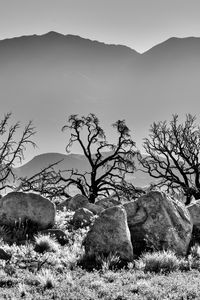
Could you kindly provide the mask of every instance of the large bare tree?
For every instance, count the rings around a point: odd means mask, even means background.
[[[0,123],[0,190],[4,190],[7,188],[13,188],[12,182],[14,181],[16,177],[13,171],[13,168],[16,163],[21,163],[24,157],[24,153],[28,145],[35,147],[36,145],[32,140],[32,138],[35,133],[35,131],[31,121],[27,124],[20,134],[20,123],[18,122],[10,125],[11,113],[6,113]]]
[[[174,114],[169,124],[165,121],[155,122],[151,125],[150,130],[149,138],[145,138],[144,143],[144,148],[147,155],[144,157],[140,156],[140,161],[145,171],[158,181],[158,185],[167,187],[168,190],[172,190],[181,189],[187,197],[186,205],[190,203],[192,195],[196,199],[200,199],[200,128],[196,123],[196,117],[189,114],[187,114],[184,123],[179,122],[178,115]]]
[[[83,174],[72,170],[71,177],[75,184],[81,191],[84,194],[89,198],[90,202],[94,202],[99,195],[104,195],[114,191],[116,191],[118,183],[125,178],[125,174],[134,172],[134,163],[133,159],[136,153],[135,144],[131,138],[129,129],[123,120],[118,120],[112,125],[118,135],[116,144],[110,143],[107,140],[104,131],[100,125],[99,120],[95,115],[91,113],[87,116],[78,117],[78,115],[71,115],[68,120],[67,124],[63,127],[63,131],[68,130],[70,131],[70,137],[69,142],[66,147],[67,152],[74,143],[78,143],[80,146],[90,166],[90,171]],[[84,133],[86,138],[84,142]]]
[[[39,191],[51,198],[62,196],[69,197],[68,188],[74,186],[84,195],[88,197],[90,202],[94,202],[97,197],[103,195],[108,195],[114,192],[121,191],[125,188],[120,185],[120,182],[124,182],[126,174],[134,172],[134,163],[133,159],[136,153],[135,144],[131,138],[129,129],[123,120],[119,120],[112,125],[117,134],[117,140],[115,144],[107,141],[104,131],[100,125],[99,120],[94,114],[91,113],[87,116],[70,115],[66,125],[61,129],[65,132],[66,131],[70,132],[69,142],[67,143],[66,150],[68,153],[74,144],[78,144],[88,163],[88,170],[83,171],[76,169],[61,170],[57,172],[51,166],[46,168],[31,178],[23,180],[22,189],[27,190],[31,189]],[[50,189],[46,189],[47,185]]]

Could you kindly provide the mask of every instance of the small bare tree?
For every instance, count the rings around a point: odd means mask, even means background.
[[[12,183],[16,178],[15,173],[14,175],[13,168],[15,163],[21,163],[24,158],[24,152],[29,144],[34,147],[37,145],[32,141],[32,138],[35,133],[35,131],[31,121],[26,125],[23,131],[20,135],[17,134],[20,128],[20,124],[19,122],[9,125],[10,120],[11,116],[11,113],[7,113],[0,122],[0,190],[4,190],[7,188],[13,188]]]
[[[149,173],[152,177],[158,180],[158,185],[167,187],[168,190],[174,190],[179,189],[183,190],[187,198],[186,205],[190,203],[192,195],[196,199],[200,199],[200,127],[196,125],[196,117],[189,114],[186,115],[185,123],[179,123],[177,114],[175,114],[168,125],[166,121],[155,123],[155,122],[151,125],[149,138],[145,138],[144,143],[144,148],[147,154],[145,157],[140,156],[140,162],[144,168],[145,172]]]

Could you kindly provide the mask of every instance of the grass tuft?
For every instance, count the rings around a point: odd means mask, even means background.
[[[148,252],[142,255],[140,259],[136,262],[136,268],[144,270],[146,272],[163,273],[167,273],[175,271],[179,269],[180,265],[180,259],[176,256],[174,252],[167,250],[169,251],[161,251],[149,253]]]
[[[35,246],[34,250],[39,253],[50,252],[57,252],[59,249],[59,245],[55,238],[51,237],[48,235],[37,234],[39,235],[35,236]]]
[[[40,271],[37,276],[38,283],[45,289],[50,289],[55,287],[55,279],[51,271],[51,270],[48,269],[44,269]]]
[[[77,265],[87,270],[88,271],[92,271],[96,269],[97,270],[101,270],[103,273],[108,271],[109,270],[116,270],[122,268],[124,265],[124,263],[116,253],[110,253],[107,255],[100,254],[89,256],[85,254],[81,257],[80,258]]]
[[[200,245],[199,244],[195,244],[192,248],[191,246],[190,253],[192,256],[193,257],[199,259],[200,259]]]
[[[106,256],[102,255],[98,255],[96,258],[97,264],[100,264],[100,267],[103,272],[105,272],[109,270],[115,270],[119,266],[121,261],[119,256],[115,253],[108,253],[110,254]]]

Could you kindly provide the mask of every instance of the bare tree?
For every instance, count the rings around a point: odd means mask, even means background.
[[[196,125],[196,117],[188,113],[184,122],[180,124],[176,113],[168,125],[166,121],[155,123],[155,122],[151,125],[149,138],[145,138],[144,143],[144,148],[147,154],[145,157],[140,156],[140,162],[144,168],[145,172],[149,173],[152,177],[158,180],[158,185],[166,187],[170,190],[182,189],[187,198],[185,205],[190,203],[192,195],[196,200],[200,198],[200,153],[200,127]]]
[[[133,159],[136,153],[135,144],[131,138],[129,129],[126,125],[124,120],[119,120],[112,125],[118,134],[117,142],[116,144],[110,143],[107,141],[105,133],[99,123],[99,119],[93,114],[91,113],[87,116],[78,117],[78,115],[71,115],[68,120],[67,124],[63,127],[63,131],[68,130],[71,132],[69,142],[66,147],[66,151],[69,152],[69,150],[74,143],[78,143],[91,168],[89,172],[82,173],[76,170],[72,170],[69,179],[60,174],[60,180],[64,181],[68,184],[74,184],[82,193],[88,197],[90,202],[94,202],[99,195],[104,195],[114,191],[116,191],[118,183],[125,178],[125,174],[134,172],[134,166]]]
[[[32,138],[35,133],[34,128],[31,121],[26,125],[22,133],[18,134],[20,127],[19,121],[9,126],[10,119],[11,117],[11,113],[7,113],[0,122],[0,190],[3,190],[7,188],[12,188],[12,184],[10,182],[14,181],[16,177],[13,171],[13,166],[14,168],[15,163],[21,163],[24,158],[24,152],[29,144],[34,147],[37,145],[32,141]]]
[[[119,183],[115,184],[116,187],[114,193],[113,191],[113,196],[118,198],[120,200],[121,198],[126,200],[131,201],[135,199],[136,199],[147,192],[145,190],[144,188],[136,187],[134,186],[132,182],[129,182],[125,180],[121,180]]]
[[[80,191],[80,193],[88,197],[90,202],[94,202],[97,197],[101,195],[108,195],[114,192],[121,192],[126,187],[119,184],[125,181],[125,174],[134,172],[134,164],[133,159],[136,153],[135,144],[131,138],[129,129],[126,125],[124,120],[119,120],[113,124],[113,126],[117,133],[117,144],[108,143],[104,132],[100,125],[97,117],[93,113],[87,116],[78,117],[78,115],[71,115],[68,120],[67,124],[61,129],[64,131],[70,131],[70,138],[65,150],[69,153],[70,149],[75,143],[79,145],[87,161],[89,169],[83,172],[76,169],[70,169],[55,171],[54,164],[45,168],[30,178],[26,178],[22,179],[21,189],[25,191],[32,190],[37,191],[46,196],[52,199],[59,197],[69,197],[68,189],[73,186]]]
[[[21,190],[25,192],[32,191],[37,192],[53,201],[54,201],[65,198],[69,198],[70,196],[67,190],[67,185],[60,182],[60,172],[62,171],[56,171],[55,168],[62,161],[58,161],[58,162],[53,163],[44,168],[43,167],[40,171],[29,177],[22,177],[18,178],[18,184],[15,189],[15,191],[19,191]]]

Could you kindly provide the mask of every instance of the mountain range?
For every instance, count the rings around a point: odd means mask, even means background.
[[[79,172],[83,173],[86,171],[90,171],[89,163],[88,162],[84,155],[78,154],[71,154],[67,155],[58,153],[45,153],[35,157],[27,163],[19,167],[14,169],[15,174],[20,177],[25,177],[29,178],[40,171],[44,168],[55,162],[61,162],[53,167],[56,171],[61,170],[69,170],[73,168],[79,170]],[[148,185],[152,182],[155,182],[155,179],[151,178],[148,174],[138,170],[137,169],[134,173],[127,176],[127,180],[133,183],[137,187],[143,187]],[[138,168],[138,164],[136,160],[136,168]]]
[[[38,153],[53,152],[63,152],[67,141],[66,136],[61,132],[61,128],[65,123],[69,114],[87,114],[92,111],[97,115],[105,128],[108,136],[112,141],[114,136],[110,125],[118,119],[125,119],[139,148],[141,148],[142,140],[147,135],[150,124],[157,120],[169,120],[173,113],[178,113],[182,119],[185,113],[198,113],[200,106],[199,102],[200,90],[199,86],[200,70],[200,39],[192,37],[188,38],[172,38],[141,54],[123,45],[108,45],[97,41],[93,41],[72,35],[64,35],[54,32],[50,32],[41,36],[35,35],[9,39],[0,41],[0,97],[2,113],[12,111],[16,120],[27,121],[33,119],[37,131],[36,140],[38,147]],[[29,151],[28,159],[32,158],[35,154]]]

